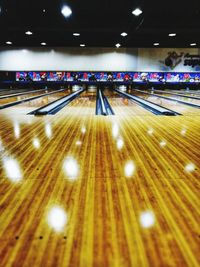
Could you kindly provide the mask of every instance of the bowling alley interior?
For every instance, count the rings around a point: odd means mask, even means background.
[[[133,0],[58,0],[50,1],[0,0],[0,267],[200,267],[200,19],[200,0],[183,1]]]

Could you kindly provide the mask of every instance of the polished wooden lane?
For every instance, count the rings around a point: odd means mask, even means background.
[[[151,115],[151,112],[145,109],[136,103],[128,99],[123,97],[117,93],[112,91],[112,90],[105,89],[104,92],[105,95],[108,99],[116,115],[125,116],[128,114],[131,116],[136,116],[138,115],[147,116]]]
[[[2,105],[17,101],[24,100],[24,99],[33,97],[43,95],[41,94],[49,93],[54,91],[56,90],[49,89],[47,90],[45,90],[37,92],[29,93],[21,95],[12,96],[12,97],[0,99],[0,105]]]
[[[151,102],[162,106],[177,112],[186,116],[187,115],[193,116],[194,115],[199,115],[199,113],[200,109],[194,108],[190,106],[173,101],[161,98],[157,97],[159,96],[149,95],[143,94],[137,91],[131,90],[129,90],[128,93],[142,98]],[[191,99],[183,98],[175,96],[172,97],[177,99],[192,103],[194,104],[200,105],[200,101],[196,100],[195,104],[194,101],[195,100]],[[162,94],[164,95],[162,96],[168,96],[166,95]]]
[[[110,117],[95,116],[95,96],[84,93],[81,97],[71,103],[54,116],[37,117],[25,115],[30,108],[24,105],[0,111],[0,217],[0,266],[71,266],[96,267],[109,266],[129,266],[196,267],[200,265],[200,228],[199,224],[200,212],[199,196],[200,192],[199,154],[200,146],[200,115],[168,117],[156,116],[148,112],[148,116],[143,116],[143,110],[137,109],[138,113],[134,117],[135,105],[126,111]],[[119,111],[124,109],[120,106]]]

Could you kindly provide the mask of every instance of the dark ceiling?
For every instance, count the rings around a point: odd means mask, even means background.
[[[71,0],[67,1],[53,0],[0,0],[0,6],[1,10],[0,17],[0,46],[6,46],[5,41],[12,41],[14,46],[24,47],[33,46],[40,46],[40,42],[46,42],[48,46],[61,46],[78,47],[81,43],[85,43],[87,47],[114,47],[116,43],[121,43],[123,47],[153,47],[153,43],[159,42],[161,47],[190,47],[190,43],[197,43],[198,48],[200,44],[200,0],[181,0],[132,0],[101,0],[97,1],[93,0]],[[68,4],[71,8],[73,13],[69,18],[65,19],[61,13],[61,8],[64,4]],[[139,6],[143,12],[139,17],[132,16],[132,10]],[[168,37],[169,32],[177,32],[177,37]],[[30,36],[24,35],[27,30],[33,31],[33,35]],[[72,32],[80,32],[80,37],[74,37]],[[127,38],[119,35],[124,31],[128,33]],[[44,8],[46,12],[42,12]]]

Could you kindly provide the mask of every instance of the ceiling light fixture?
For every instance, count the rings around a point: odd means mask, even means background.
[[[159,45],[158,41],[157,43],[152,44],[155,46],[159,46]]]
[[[190,46],[196,46],[198,44],[194,43],[191,43]]]
[[[70,16],[72,13],[72,11],[70,7],[66,5],[62,7],[61,11],[62,15],[66,18]]]
[[[132,13],[133,15],[138,16],[143,13],[141,9],[140,8],[136,8],[136,9],[132,11]]]
[[[121,35],[121,36],[126,37],[128,34],[126,32],[122,32]]]
[[[85,44],[80,44],[80,47],[85,47]]]
[[[73,33],[73,36],[80,36],[80,33]]]
[[[46,46],[46,43],[44,42],[41,43],[42,46]]]
[[[176,33],[172,33],[168,34],[168,36],[172,37],[176,36]]]
[[[118,48],[121,47],[121,44],[117,43],[115,46]]]
[[[30,31],[26,31],[25,34],[28,35],[32,35],[34,33]]]
[[[6,44],[11,45],[12,45],[12,42],[11,41],[7,41]]]

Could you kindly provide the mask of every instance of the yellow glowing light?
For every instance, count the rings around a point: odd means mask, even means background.
[[[117,123],[114,123],[112,127],[112,135],[115,139],[119,134],[119,127]]]
[[[140,223],[143,228],[148,228],[152,227],[155,223],[155,216],[153,212],[151,211],[144,211],[146,212],[142,212],[140,216]]]
[[[3,164],[6,174],[8,178],[8,179],[15,183],[16,183],[22,180],[22,175],[19,164],[17,160],[10,157],[6,157],[4,158],[3,159]]]
[[[72,157],[69,157],[64,160],[63,166],[65,173],[70,180],[76,180],[78,176],[79,172],[79,166],[76,160]]]
[[[124,171],[126,177],[130,177],[134,175],[135,169],[135,165],[133,161],[129,161],[125,164]]]
[[[160,145],[161,147],[165,147],[167,143],[165,140],[162,140],[160,143]]]
[[[20,136],[20,128],[19,123],[15,122],[14,125],[14,133],[16,138],[18,139]]]
[[[122,149],[124,145],[124,141],[120,138],[118,138],[117,141],[117,146],[118,150],[121,150]]]
[[[154,132],[153,128],[149,128],[147,132],[149,135],[152,135]]]
[[[195,165],[192,163],[190,163],[185,166],[185,171],[188,172],[193,172],[195,169]]]
[[[67,223],[68,217],[67,219],[67,214],[64,209],[58,206],[53,206],[48,213],[47,217],[48,225],[52,228],[57,232],[61,232],[63,231],[65,226]]]
[[[84,125],[81,129],[81,131],[84,135],[86,132],[86,127]]]
[[[79,146],[83,145],[82,144],[82,143],[79,139],[77,142],[76,140],[76,145]]]
[[[45,127],[45,132],[46,136],[50,139],[52,136],[52,129],[50,124],[46,124]]]
[[[33,146],[37,149],[41,148],[40,147],[40,142],[38,138],[34,138],[33,141]]]

